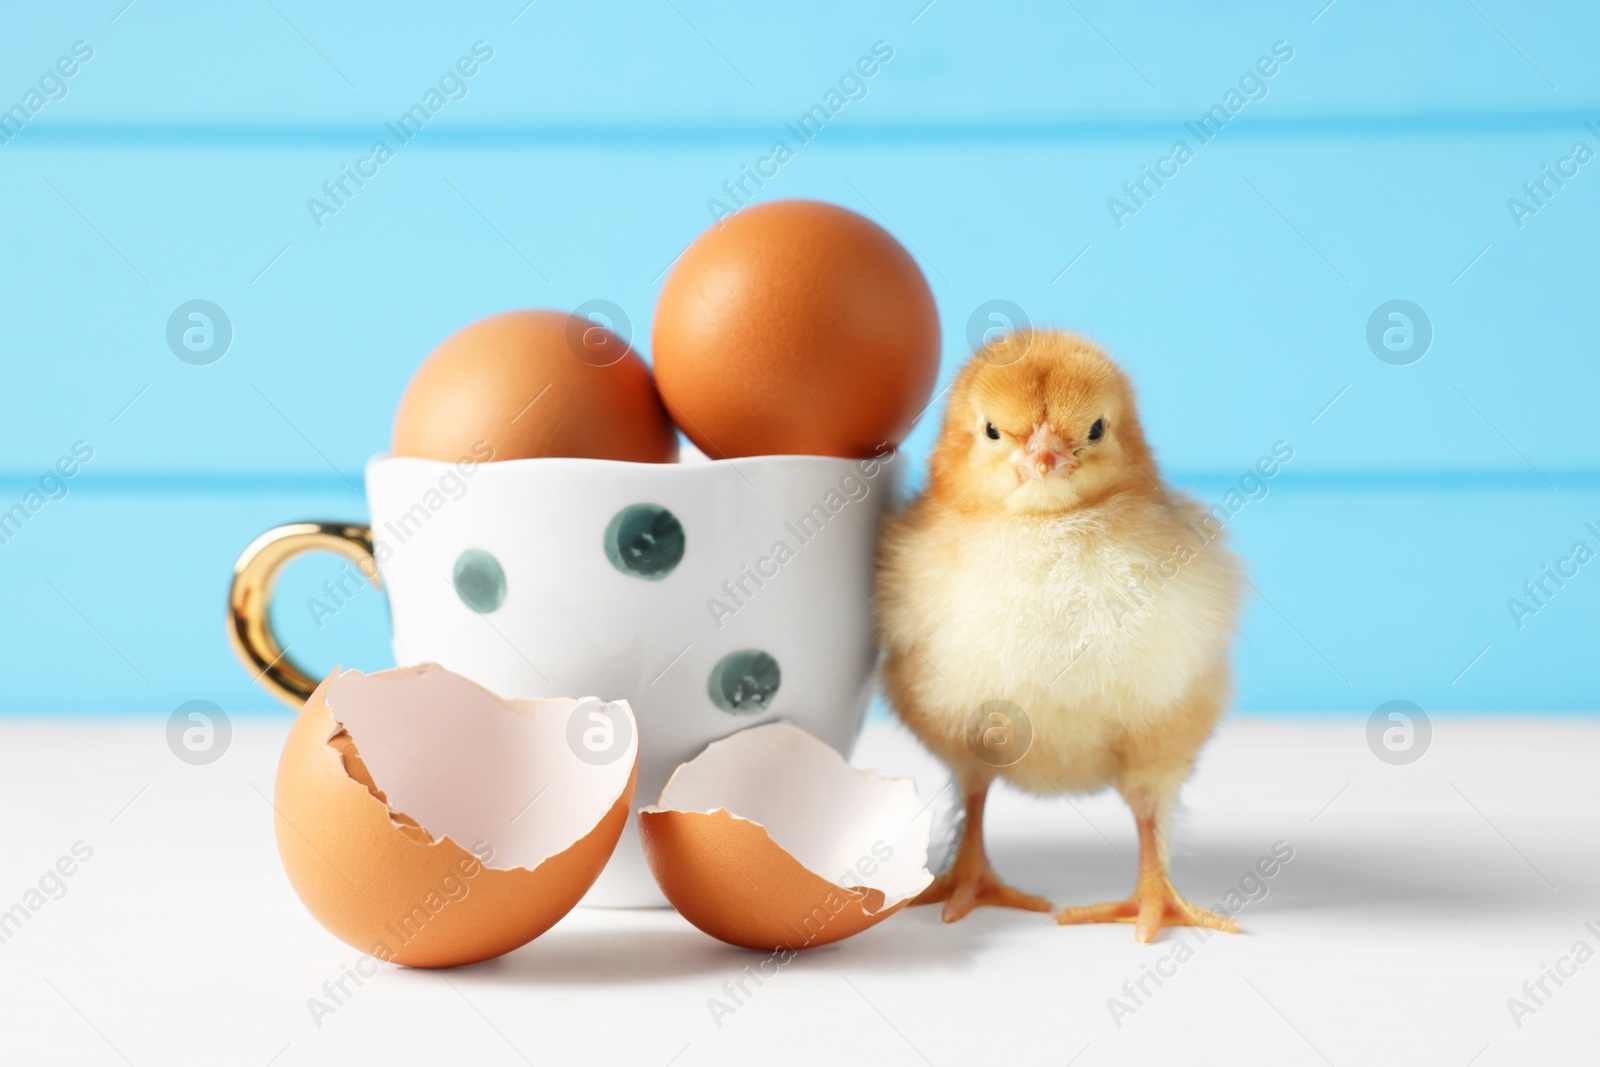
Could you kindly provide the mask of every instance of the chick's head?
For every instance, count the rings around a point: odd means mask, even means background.
[[[1092,343],[1064,332],[1034,332],[1008,335],[979,349],[953,385],[941,437],[930,462],[931,491],[951,495],[967,508],[997,507],[1016,512],[1053,514],[1092,504],[1117,492],[1158,492],[1158,477],[1138,420],[1132,387],[1123,371]]]

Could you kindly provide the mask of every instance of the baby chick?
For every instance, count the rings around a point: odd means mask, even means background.
[[[1167,875],[1168,830],[1175,797],[1229,699],[1229,658],[1243,576],[1214,519],[1189,498],[1164,486],[1143,434],[1126,374],[1092,344],[1069,334],[1038,332],[1012,334],[980,350],[955,380],[924,493],[886,524],[879,551],[877,580],[887,695],[897,715],[951,768],[964,796],[966,817],[956,859],[917,902],[942,902],[947,923],[984,904],[1048,911],[1050,903],[1004,885],[990,867],[981,837],[985,796],[995,776],[1037,793],[1087,792],[1114,785],[1133,811],[1141,850],[1136,889],[1126,900],[1060,911],[1058,923],[1133,922],[1138,941],[1150,942],[1164,925],[1198,925],[1236,933],[1232,920],[1186,902]]]

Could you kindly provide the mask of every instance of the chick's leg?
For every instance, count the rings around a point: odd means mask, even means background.
[[[918,905],[943,902],[942,920],[947,923],[958,921],[980,905],[1007,907],[1039,912],[1050,912],[1054,906],[1043,898],[1023,893],[1003,883],[990,866],[983,843],[983,815],[990,779],[964,779],[960,780],[964,791],[965,820],[957,854],[951,866],[911,903]]]
[[[1136,924],[1135,937],[1141,943],[1151,943],[1164,926],[1196,926],[1233,933],[1239,933],[1239,927],[1232,919],[1189,903],[1172,886],[1167,871],[1167,831],[1170,820],[1170,803],[1159,802],[1147,793],[1130,798],[1138,827],[1140,858],[1135,892],[1125,900],[1064,909],[1055,916],[1059,924],[1124,922]]]

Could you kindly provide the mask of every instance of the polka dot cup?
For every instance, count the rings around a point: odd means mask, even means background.
[[[366,468],[371,523],[366,544],[389,597],[396,663],[437,662],[507,697],[596,697],[630,702],[640,731],[638,806],[654,803],[671,772],[717,738],[765,721],[788,719],[848,754],[869,704],[874,662],[872,568],[878,522],[892,491],[894,458],[889,453],[871,460],[785,455],[658,465],[582,459],[536,459],[464,464],[381,456]],[[646,865],[632,824],[586,903],[613,906],[664,904]]]

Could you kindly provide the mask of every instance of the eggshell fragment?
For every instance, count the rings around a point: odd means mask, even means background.
[[[344,942],[377,958],[417,967],[455,966],[495,957],[533,940],[571,910],[596,879],[620,838],[635,790],[638,734],[627,704],[585,700],[505,700],[437,665],[372,673],[334,670],[313,693],[291,729],[278,768],[274,802],[279,852],[290,882],[314,917]],[[573,745],[574,717],[598,714],[617,725],[615,750],[599,759]]]
[[[795,951],[848,938],[887,918],[932,883],[926,864],[933,816],[920,805],[912,780],[851,768],[836,750],[792,724],[779,721],[745,730],[711,744],[696,758],[678,767],[655,805],[641,809],[637,820],[647,861],[666,898],[695,926],[719,940],[751,949]]]

